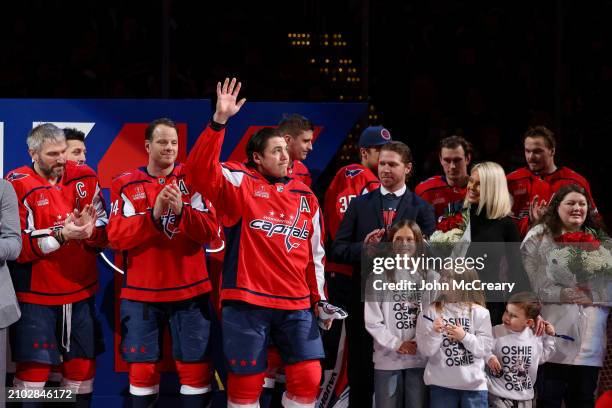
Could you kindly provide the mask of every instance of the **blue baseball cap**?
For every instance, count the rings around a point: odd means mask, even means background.
[[[391,135],[389,131],[385,128],[381,126],[370,126],[363,131],[359,139],[358,146],[361,148],[384,145],[392,141]]]

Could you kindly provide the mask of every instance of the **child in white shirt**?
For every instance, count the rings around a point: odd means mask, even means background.
[[[541,304],[535,294],[528,292],[522,292],[514,295],[509,299],[502,319],[503,324],[493,327],[493,333],[495,338],[492,353],[488,360],[487,381],[489,393],[489,406],[496,408],[514,407],[519,408],[531,408],[534,395],[534,386],[537,376],[538,365],[543,363],[551,356],[555,349],[555,330],[552,324],[545,322],[545,335],[539,337],[534,334],[533,329],[537,318],[540,314]]]
[[[430,386],[431,408],[447,408],[460,406],[464,408],[487,408],[487,385],[484,371],[485,359],[491,355],[492,340],[490,314],[485,307],[485,301],[483,291],[469,290],[453,290],[453,282],[472,282],[479,278],[475,270],[467,270],[463,273],[449,272],[448,279],[443,282],[449,286],[440,292],[435,302],[421,314],[418,320],[416,337],[419,351],[428,357],[424,375],[425,384]]]
[[[415,290],[395,291],[388,290],[383,293],[376,293],[366,297],[364,312],[366,328],[374,340],[373,360],[375,364],[374,376],[375,394],[375,404],[377,408],[421,408],[427,405],[427,392],[423,379],[423,375],[426,359],[419,351],[415,339],[417,317],[421,312],[422,304],[427,305],[432,301],[432,293]],[[388,240],[392,243],[393,253],[412,256],[423,247],[423,237],[419,227],[413,220],[401,220],[393,225],[388,232]],[[366,284],[370,292],[375,278],[387,282],[413,281],[420,288],[422,280],[434,279],[438,276],[435,272],[400,270],[395,269],[382,275],[371,275]]]

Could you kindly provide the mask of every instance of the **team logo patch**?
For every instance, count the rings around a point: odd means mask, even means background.
[[[282,185],[277,185],[276,188],[278,192],[283,192],[284,190],[284,186]]]
[[[179,232],[177,225],[178,223],[178,218],[172,210],[168,209],[166,213],[161,216],[161,222],[163,229],[164,234],[169,238],[172,239],[175,234]]]
[[[40,193],[38,196],[38,201],[37,199],[36,205],[39,207],[44,206],[49,204],[49,200],[48,199],[44,193]]]
[[[134,190],[132,197],[133,200],[142,200],[146,198],[146,195],[143,186],[139,185],[137,185]]]
[[[363,169],[347,169],[345,173],[345,176],[349,178],[355,177],[356,176],[363,172]]]
[[[308,224],[308,220],[303,220],[302,225],[298,226],[300,211],[298,208],[295,216],[291,216],[289,220],[273,218],[276,214],[274,211],[268,212],[269,216],[265,216],[264,219],[254,219],[249,223],[249,227],[255,230],[260,230],[264,232],[267,238],[271,238],[275,235],[282,235],[285,237],[284,241],[287,252],[300,246],[300,242],[295,242],[295,239],[303,241],[307,240],[309,236]],[[284,213],[278,214],[281,218],[285,218]]]
[[[526,188],[522,188],[514,190],[513,194],[518,195],[522,195],[527,193],[527,192]]]
[[[266,190],[265,186],[260,184],[256,191],[255,189],[254,196],[257,197],[269,199],[269,194]]]
[[[115,177],[114,179],[118,179],[120,178],[131,174],[131,172],[124,172],[120,174]]]
[[[165,178],[158,178],[158,182],[160,185],[164,185],[166,181]]]
[[[391,140],[391,136],[390,132],[386,129],[383,128],[381,131],[381,137],[386,140]]]
[[[27,174],[14,172],[8,175],[7,178],[8,181],[18,180],[30,176]]]

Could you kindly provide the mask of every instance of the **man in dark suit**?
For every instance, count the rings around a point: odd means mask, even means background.
[[[361,254],[364,243],[377,243],[384,239],[385,232],[394,222],[404,219],[416,220],[425,236],[429,236],[435,229],[435,220],[433,207],[406,188],[406,180],[412,169],[412,155],[408,146],[401,142],[393,141],[383,146],[379,156],[378,173],[381,183],[380,187],[367,194],[356,197],[352,200],[341,224],[332,247],[331,261],[353,264],[347,333],[349,355],[348,359],[349,395],[349,406],[353,407],[371,405],[373,388],[372,339],[365,329],[363,303],[361,299]]]

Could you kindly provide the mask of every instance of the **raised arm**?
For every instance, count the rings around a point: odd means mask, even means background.
[[[238,219],[242,213],[242,196],[246,178],[251,177],[245,171],[238,169],[231,169],[222,165],[220,158],[227,121],[239,111],[246,101],[243,97],[239,102],[237,99],[241,84],[234,78],[230,81],[226,78],[223,85],[219,82],[217,86],[217,101],[216,108],[212,121],[199,137],[188,157],[186,165],[188,183],[196,190],[200,192],[211,201],[221,214],[226,215],[231,219]]]

